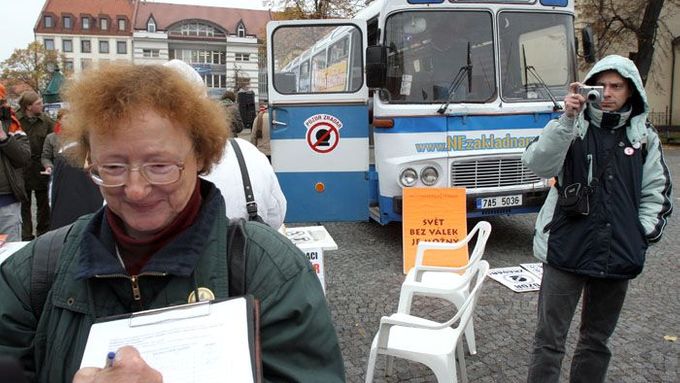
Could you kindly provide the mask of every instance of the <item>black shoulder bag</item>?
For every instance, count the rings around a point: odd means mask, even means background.
[[[258,215],[257,203],[255,202],[254,195],[247,168],[242,153],[238,144],[234,138],[230,138],[229,140],[237,158],[242,178],[246,203],[246,208],[248,215],[248,221],[254,221],[266,224],[264,220]]]
[[[568,216],[587,216],[590,212],[590,197],[595,191],[611,159],[616,154],[613,147],[602,165],[596,177],[592,179],[595,183],[594,185],[587,184],[578,182],[558,188],[558,198],[557,202],[563,212]]]

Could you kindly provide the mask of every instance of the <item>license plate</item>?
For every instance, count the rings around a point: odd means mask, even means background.
[[[491,197],[477,198],[476,201],[476,209],[488,209],[508,207],[518,206],[522,206],[522,194],[518,195],[512,195]]]

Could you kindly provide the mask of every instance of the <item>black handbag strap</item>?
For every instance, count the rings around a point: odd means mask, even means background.
[[[258,214],[257,204],[255,201],[253,191],[250,180],[247,167],[244,160],[242,153],[238,144],[234,138],[229,138],[229,140],[236,156],[239,166],[241,172],[246,202],[246,209],[250,220],[257,220]]]

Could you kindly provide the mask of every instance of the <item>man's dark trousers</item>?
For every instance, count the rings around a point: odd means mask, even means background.
[[[534,348],[531,356],[528,379],[529,383],[559,383],[561,363],[564,356],[566,336],[582,291],[583,300],[580,332],[570,371],[570,382],[604,382],[611,353],[606,343],[615,329],[625,297],[629,280],[625,279],[600,279],[576,274],[559,270],[544,263],[542,283],[538,303],[538,318]]]

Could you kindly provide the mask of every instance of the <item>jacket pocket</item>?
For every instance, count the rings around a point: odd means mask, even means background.
[[[555,231],[566,223],[566,217],[562,214],[558,214],[557,216],[553,216],[553,218],[549,223],[545,225],[543,229],[543,233],[547,233],[550,231]]]

